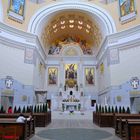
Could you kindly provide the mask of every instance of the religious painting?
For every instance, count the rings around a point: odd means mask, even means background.
[[[101,63],[100,66],[100,73],[103,74],[104,72],[104,63]]]
[[[24,15],[25,5],[25,0],[9,0],[9,4],[8,13],[9,18],[10,18],[19,22],[22,23],[24,19]]]
[[[119,4],[120,14],[120,20],[123,24],[124,23],[133,19],[136,17],[135,1],[136,0],[119,0]]]
[[[58,77],[58,68],[56,67],[49,67],[48,70],[48,85],[57,85]]]
[[[95,79],[94,68],[92,67],[89,67],[85,68],[85,85],[90,85],[88,86],[92,85],[95,85]]]
[[[73,87],[77,84],[77,68],[78,68],[77,64],[66,64],[65,67],[65,82],[67,86],[72,88]]]

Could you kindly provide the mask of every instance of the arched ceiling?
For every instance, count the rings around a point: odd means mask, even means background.
[[[42,33],[41,38],[42,41],[45,48],[49,47],[53,44],[57,44],[57,43],[65,41],[66,43],[66,40],[70,40],[74,42],[81,41],[85,41],[86,43],[86,47],[91,48],[91,51],[93,47],[98,47],[102,39],[102,35],[99,27],[97,22],[91,16],[84,12],[79,10],[63,10],[65,11],[58,12],[54,15],[51,18],[47,23]],[[68,41],[67,43],[69,43]]]
[[[67,2],[65,3],[60,3],[44,7],[37,11],[31,19],[28,28],[28,32],[38,35],[40,41],[46,52],[46,54],[60,54],[57,52],[53,53],[49,50],[56,50],[60,51],[61,48],[65,46],[65,43],[72,43],[70,42],[77,43],[78,41],[79,46],[85,55],[92,55],[96,56],[100,47],[102,42],[106,35],[111,34],[116,32],[116,27],[114,22],[111,16],[103,9],[93,4],[92,5],[84,3],[76,2]]]

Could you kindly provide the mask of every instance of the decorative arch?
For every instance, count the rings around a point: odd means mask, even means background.
[[[83,55],[83,53],[80,47],[78,46],[73,46],[75,45],[71,46],[67,46],[63,47],[60,53],[60,55],[65,56],[79,56]]]
[[[106,35],[111,34],[116,32],[116,27],[114,21],[110,15],[103,9],[94,4],[89,4],[82,2],[64,2],[62,3],[55,4],[47,6],[46,6],[37,11],[33,16],[30,21],[28,27],[28,32],[35,34],[40,35],[43,28],[46,24],[46,21],[49,20],[50,15],[52,15],[56,12],[67,10],[80,10],[86,12],[92,16],[94,17],[99,24],[104,35]]]
[[[3,20],[3,7],[2,0],[0,0],[0,22],[4,21]]]

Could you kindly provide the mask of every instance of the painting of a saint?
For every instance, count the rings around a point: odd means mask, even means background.
[[[66,64],[65,67],[65,79],[77,79],[77,65],[75,64]]]
[[[58,69],[55,67],[49,67],[48,70],[48,84],[51,85],[57,85]]]
[[[8,13],[9,17],[10,17],[16,20],[21,21],[24,19],[24,11],[25,7],[24,9],[25,5],[25,0],[10,0],[9,3]]]
[[[70,86],[68,87],[72,87],[76,86],[77,82],[77,66],[78,68],[77,64],[66,64],[65,67],[65,81],[66,85]]]
[[[95,80],[94,75],[94,68],[92,68],[88,67],[90,68],[85,68],[85,84],[88,85],[94,85],[95,83],[94,78]]]
[[[120,17],[121,21],[131,19],[131,18],[136,16],[135,5],[135,0],[119,0],[120,15]]]

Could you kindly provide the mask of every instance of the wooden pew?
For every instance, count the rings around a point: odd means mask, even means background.
[[[120,119],[139,119],[140,118],[140,114],[114,114],[114,126],[116,134],[118,133],[118,123]]]
[[[99,117],[98,115],[99,119],[98,122],[99,120],[99,124],[97,124],[101,127],[111,127],[115,124],[112,123],[114,123],[113,118],[114,118],[113,113],[100,113]]]
[[[0,127],[3,133],[2,135],[4,135],[1,137],[4,137],[6,132],[6,130],[13,128],[11,129],[15,129],[16,137],[19,137],[20,140],[26,140],[27,138],[27,129],[25,128],[27,128],[26,124],[27,126],[26,122],[24,123],[18,123],[17,124],[16,119],[6,119],[2,118],[4,119],[0,119]]]
[[[0,126],[1,132],[3,132],[0,136],[0,137],[4,137],[5,134],[6,136],[5,132],[6,134],[6,130],[7,132],[9,128],[9,134],[12,129],[16,131],[12,133],[16,133],[12,135],[16,135],[17,138],[19,138],[19,140],[27,140],[33,135],[35,131],[34,130],[34,123],[33,121],[35,120],[27,121],[26,121],[23,123],[16,122],[16,119],[14,118],[0,118]]]
[[[140,119],[128,119],[127,121],[126,119],[125,129],[126,135],[125,140],[140,140]]]
[[[44,127],[50,123],[51,121],[51,111],[44,113],[33,113],[33,116],[32,114],[34,121],[34,126],[37,127]],[[20,113],[6,114],[7,113],[3,114],[0,114],[0,118],[18,118],[18,117]],[[30,115],[30,113],[24,113],[25,118],[26,117],[29,117]]]
[[[99,113],[93,112],[93,123],[94,123],[98,125],[101,127],[113,127],[114,125],[114,120],[113,122],[114,118],[114,114],[112,113]]]
[[[118,123],[118,136],[122,138],[126,136],[126,133],[124,127],[125,129],[126,119],[120,119]]]
[[[51,121],[51,112],[47,112],[45,113],[35,113],[33,114],[35,121],[36,127],[44,127],[50,123]]]
[[[93,112],[93,123],[96,123],[94,124],[99,125],[99,117],[100,113],[98,112]]]

